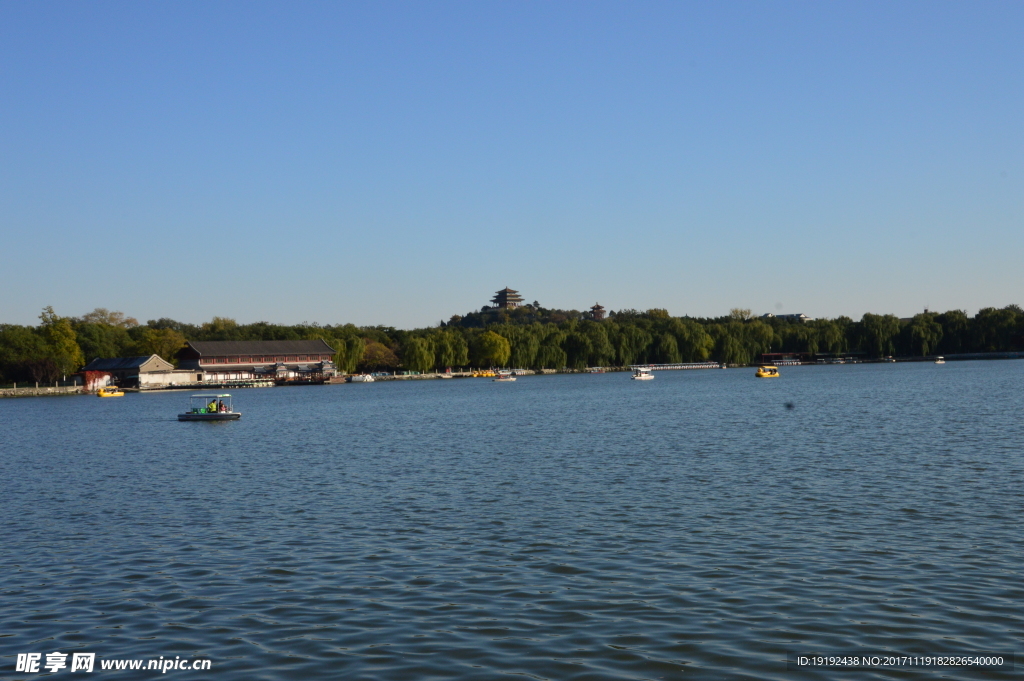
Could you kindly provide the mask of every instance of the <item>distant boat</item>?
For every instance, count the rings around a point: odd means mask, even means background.
[[[124,396],[124,392],[119,388],[115,386],[106,387],[100,388],[96,395],[99,397],[119,397]]]
[[[938,356],[935,361],[934,363],[937,364],[946,364],[945,360],[943,356]]]
[[[242,413],[233,411],[232,398],[231,394],[198,394],[190,396],[190,411],[178,415],[178,421],[227,421],[240,419]]]
[[[651,368],[641,368],[639,367],[634,369],[634,371],[631,377],[632,380],[653,380],[654,378]]]
[[[512,382],[516,381],[516,376],[510,371],[498,371],[495,378],[492,379],[493,382]]]
[[[780,376],[778,369],[774,366],[769,366],[767,365],[759,367],[755,374],[756,377],[765,378],[776,377]]]
[[[354,375],[350,377],[350,382],[374,382],[375,380],[372,375],[366,374],[360,375]]]

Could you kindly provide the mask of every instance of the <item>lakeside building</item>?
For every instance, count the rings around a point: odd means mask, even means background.
[[[272,380],[278,383],[318,383],[335,376],[336,370],[333,361],[334,349],[321,339],[314,340],[258,341],[191,341],[178,353],[179,367],[196,373],[198,382],[221,383],[231,381]]]
[[[524,303],[524,299],[520,296],[518,291],[506,288],[497,292],[491,301],[494,305],[494,307],[506,309],[512,309],[520,307]]]
[[[154,354],[149,356],[143,356],[112,358],[96,358],[89,363],[79,372],[83,378],[84,389],[91,392],[110,385],[116,385],[127,388],[150,389],[190,384],[196,382],[196,371],[174,369],[174,365]]]

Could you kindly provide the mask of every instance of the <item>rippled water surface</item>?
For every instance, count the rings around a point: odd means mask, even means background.
[[[662,372],[650,383],[630,381],[627,374],[524,377],[509,385],[478,379],[242,390],[235,393],[241,422],[181,424],[174,417],[188,402],[185,393],[130,394],[121,400],[82,397],[0,400],[3,521],[0,550],[0,678],[31,678],[14,672],[17,652],[96,652],[99,658],[209,657],[217,679],[630,679],[1021,678],[1021,671],[850,672],[786,670],[787,651],[1009,653],[1024,649],[1024,545],[1020,524],[1024,501],[1024,361],[783,368],[780,380],[757,380],[751,370]],[[117,678],[154,678],[154,672],[107,672]]]

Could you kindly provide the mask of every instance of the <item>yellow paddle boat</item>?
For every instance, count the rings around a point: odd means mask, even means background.
[[[109,386],[107,387],[100,388],[96,395],[99,397],[120,397],[124,396],[124,392],[119,388],[115,386]]]
[[[777,367],[773,366],[760,366],[755,374],[757,378],[758,377],[762,378],[779,377],[780,375]]]

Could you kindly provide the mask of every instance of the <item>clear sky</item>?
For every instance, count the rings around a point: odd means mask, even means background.
[[[481,307],[506,284],[548,307],[667,308],[672,315],[718,316],[734,307],[829,316],[967,309],[1024,302],[1024,2],[323,2],[0,2],[0,14],[0,322],[33,324],[45,304],[70,317],[104,306],[145,320],[164,316],[197,323],[218,315],[249,321],[383,324],[412,329]]]

